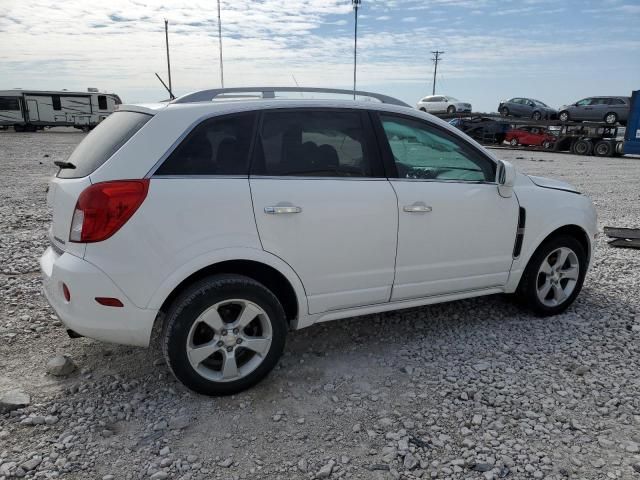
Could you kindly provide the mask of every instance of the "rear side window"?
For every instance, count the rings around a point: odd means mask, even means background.
[[[98,101],[99,109],[102,110],[107,110],[108,106],[107,105],[107,97],[105,96],[98,96]]]
[[[204,121],[195,128],[170,155],[154,174],[159,176],[174,175],[248,175],[249,153],[255,119],[255,113],[246,113],[231,116],[215,117]]]
[[[61,111],[61,100],[59,95],[55,95],[53,96],[52,97],[52,102],[53,110],[59,111],[60,109]]]
[[[71,164],[75,165],[75,169],[67,168],[59,170],[58,178],[77,178],[84,177],[92,173],[103,164],[143,126],[153,116],[136,112],[119,111],[110,115],[103,121],[80,143],[67,160]]]
[[[297,111],[273,111],[264,113],[261,132],[258,138],[255,157],[251,175],[319,177],[374,177],[379,172],[376,150],[372,148],[371,129],[365,126],[364,113],[357,111],[338,111],[301,110]]]
[[[20,110],[18,98],[16,97],[0,97],[0,110],[9,111],[18,111]]]

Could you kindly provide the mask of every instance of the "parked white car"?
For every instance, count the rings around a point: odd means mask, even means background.
[[[463,102],[453,97],[449,96],[434,95],[432,96],[427,96],[423,98],[417,103],[416,108],[421,111],[431,113],[446,113],[451,114],[463,112],[472,112],[472,105],[469,103]]]
[[[516,293],[538,315],[554,315],[566,309],[579,293],[589,265],[596,228],[596,214],[591,201],[564,182],[523,175],[449,124],[386,96],[367,94],[381,102],[323,99],[274,99],[278,90],[350,94],[347,90],[271,88],[211,90],[187,95],[167,104],[123,105],[83,140],[51,181],[47,199],[54,212],[49,247],[41,258],[44,290],[51,305],[72,335],[83,335],[108,342],[147,346],[154,328],[162,329],[164,353],[174,375],[191,389],[209,395],[232,394],[253,385],[267,375],[283,352],[287,331],[325,321],[498,293]],[[263,98],[220,102],[211,99],[259,90]]]

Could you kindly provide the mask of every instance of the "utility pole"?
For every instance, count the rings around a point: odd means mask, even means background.
[[[224,83],[223,60],[222,40],[221,27],[221,9],[220,0],[217,0],[218,16],[218,25],[219,47],[220,73],[221,83],[221,87],[224,88]]]
[[[170,96],[173,100],[174,97],[172,91],[172,81],[171,77],[170,58],[169,52],[168,31],[168,20],[166,19],[164,20],[165,24],[165,28],[166,48],[167,59],[168,71],[168,82],[169,86],[168,88],[170,95]]]
[[[352,0],[352,5],[354,9],[355,22],[354,29],[354,59],[353,64],[354,62],[353,81],[353,97],[355,101],[356,95],[356,76],[357,54],[357,36],[358,14],[358,10],[361,4],[361,0]]]
[[[444,54],[446,52],[442,51],[436,51],[438,50],[430,52],[435,55],[433,59],[434,63],[434,69],[433,84],[432,95],[435,95],[436,81],[437,68],[439,60],[441,60],[440,55]]]

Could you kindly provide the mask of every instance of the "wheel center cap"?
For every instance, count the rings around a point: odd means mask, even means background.
[[[234,333],[228,332],[227,335],[223,336],[222,339],[225,345],[228,346],[235,346],[237,341],[237,337]]]

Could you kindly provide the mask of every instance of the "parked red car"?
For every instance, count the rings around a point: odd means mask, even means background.
[[[550,148],[556,140],[556,137],[545,128],[541,127],[527,126],[523,126],[516,129],[513,129],[507,132],[505,140],[512,146],[522,145],[529,146],[541,146],[544,148]]]

